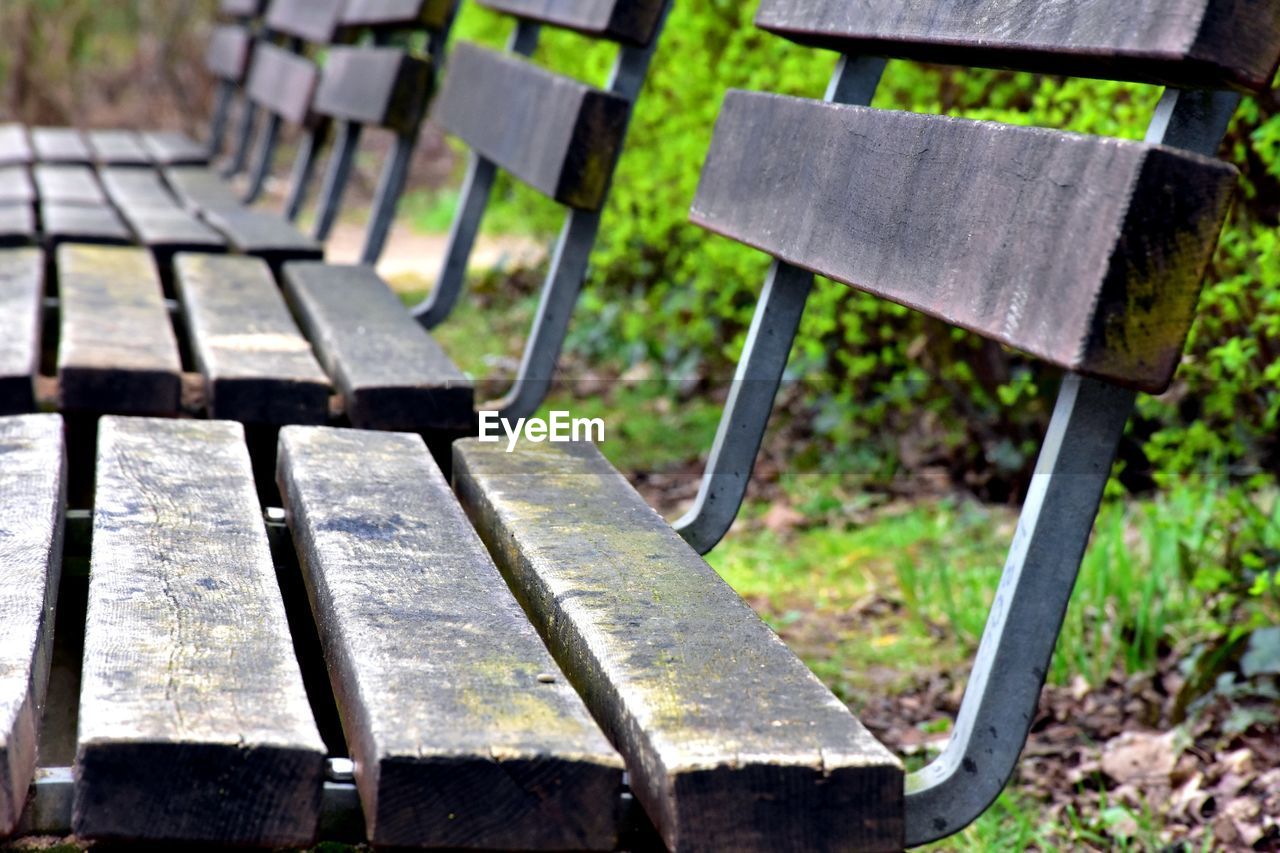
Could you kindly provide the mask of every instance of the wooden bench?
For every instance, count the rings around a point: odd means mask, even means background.
[[[1230,30],[1229,2],[1186,2],[1181,12],[1125,7],[1135,39],[1103,2],[1064,13],[1001,0],[946,18],[938,2],[846,4],[764,0],[761,25],[819,45],[846,49],[825,102],[735,91],[726,98],[693,207],[694,222],[775,256],[736,384],[712,456],[692,544],[665,523],[590,444],[505,447],[467,438],[454,444],[452,490],[419,436],[296,425],[280,431],[276,476],[284,511],[263,509],[246,430],[232,421],[106,417],[101,423],[92,514],[66,506],[61,422],[55,414],[0,419],[0,578],[0,747],[0,831],[66,831],[104,841],[284,846],[359,833],[382,845],[544,849],[639,849],[647,820],[672,850],[899,849],[953,833],[982,812],[1007,780],[1023,742],[1119,438],[1138,391],[1161,391],[1172,377],[1237,176],[1213,155],[1239,98],[1219,88],[1251,86],[1277,64],[1280,34]],[[910,776],[698,556],[719,522],[751,460],[814,272],[869,291],[1015,347],[1068,371],[953,739],[936,763]],[[1196,85],[1167,91],[1145,143],[867,108],[885,65],[856,51],[917,58],[934,44],[973,46],[946,59]],[[104,298],[152,319],[165,303],[127,284],[142,276],[139,250],[76,246],[62,246],[57,275],[77,293],[70,323],[90,323]],[[490,1],[530,19],[615,35],[657,4]],[[74,761],[35,769],[37,737],[45,757],[67,747],[38,725],[51,659],[73,657],[84,625],[81,685],[52,684],[44,718],[76,708]],[[213,266],[247,259],[189,255],[177,259],[186,312],[209,317],[241,271]],[[23,268],[15,310],[38,318],[38,251],[17,249],[0,256]],[[484,124],[466,129],[481,156],[525,169],[527,152],[486,136]],[[195,335],[210,362],[234,357],[235,327],[212,324]],[[172,394],[173,383],[140,366],[126,399],[145,402]],[[287,362],[304,352],[288,328],[264,327],[256,344]],[[499,91],[510,73],[561,88],[499,56],[472,60]],[[347,268],[295,265],[333,288],[362,278]],[[533,185],[576,199],[563,174],[529,168]],[[260,398],[230,382],[210,396]],[[560,329],[545,308],[534,338]]]

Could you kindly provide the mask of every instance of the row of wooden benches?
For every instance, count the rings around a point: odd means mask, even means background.
[[[473,391],[422,329],[446,318],[496,169],[502,167],[569,208],[520,375],[503,413],[531,412],[550,384],[632,106],[638,96],[667,4],[645,0],[482,0],[520,18],[507,55],[455,45],[437,115],[476,150],[445,270],[432,301],[410,314],[370,269],[285,258],[172,253],[171,302],[146,247],[76,244],[0,250],[0,280],[12,286],[19,374],[3,387],[30,388],[41,348],[31,329],[51,328],[62,410],[94,425],[86,440],[51,414],[0,420],[0,632],[0,691],[0,788],[0,832],[17,823],[32,768],[60,585],[66,469],[93,470],[87,615],[59,613],[57,640],[83,635],[83,681],[44,710],[73,706],[74,770],[48,766],[32,790],[23,826],[120,841],[303,844],[359,800],[367,836],[377,844],[525,849],[608,848],[618,844],[632,796],[670,849],[891,849],[948,835],[981,813],[1007,780],[1025,739],[1072,584],[1136,390],[1161,391],[1174,371],[1236,176],[1214,154],[1242,90],[1266,86],[1280,58],[1280,3],[1268,0],[1251,16],[1227,0],[1038,7],[998,0],[963,9],[933,0],[852,5],[829,0],[764,0],[757,19],[768,30],[844,53],[825,102],[737,91],[726,97],[692,210],[694,222],[774,256],[695,511],[672,529],[590,445],[505,447],[464,439],[432,459],[417,432],[437,445],[474,424]],[[735,516],[815,272],[908,305],[1068,369],[954,735],[938,760],[909,776],[701,559]],[[869,109],[889,55],[1171,83],[1144,143]],[[510,54],[530,54],[542,25],[564,25],[622,43],[608,92],[548,73]],[[181,193],[172,167],[123,176],[98,165],[108,200]],[[129,418],[119,413],[178,413],[181,376],[198,372],[208,395],[192,413],[216,420]],[[274,0],[265,11],[268,30],[291,10],[326,5]],[[285,512],[261,514],[273,479]],[[294,548],[269,538],[285,515]]]

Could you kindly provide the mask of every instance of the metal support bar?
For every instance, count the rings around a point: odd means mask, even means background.
[[[333,152],[330,157],[322,183],[313,236],[319,242],[327,241],[341,208],[344,194],[349,182],[364,125],[342,120],[338,126]]]
[[[423,328],[433,329],[449,316],[464,289],[468,264],[491,193],[497,170],[495,164],[473,151],[452,225],[441,271],[431,292],[412,312]],[[538,24],[522,20],[517,25],[508,43],[509,53],[530,57],[538,45],[540,28]]]
[[[252,205],[260,198],[272,171],[283,119],[277,114],[269,114],[265,126],[260,134],[251,171],[249,186],[242,200],[245,205]]]
[[[1070,374],[1063,384],[984,632],[951,739],[938,759],[906,779],[906,845],[921,845],[957,832],[978,817],[995,800],[1014,771],[1034,717],[1038,701],[1115,454],[1136,397],[1135,392]],[[1167,90],[1151,121],[1146,141],[1166,144],[1210,156],[1217,151],[1240,99],[1234,93]]]
[[[295,222],[305,204],[315,169],[328,138],[332,122],[320,117],[313,128],[305,135],[292,168],[289,192],[284,209],[284,216],[290,222]]]
[[[210,124],[209,136],[206,149],[209,160],[212,161],[221,155],[224,147],[227,126],[231,107],[237,87],[233,81],[223,80],[218,87]]]
[[[242,96],[240,117],[236,133],[236,141],[234,150],[230,159],[221,172],[223,178],[230,178],[243,172],[248,164],[256,129],[258,114],[258,106],[247,97]]]
[[[562,231],[541,293],[539,306],[515,381],[508,394],[492,406],[506,419],[526,418],[534,414],[548,393],[572,315],[587,273],[590,256],[599,228],[601,212],[571,210]],[[643,47],[621,46],[608,85],[609,91],[626,99],[631,104],[625,121],[629,124],[670,7],[669,3],[663,10],[663,19],[649,44]],[[617,165],[616,155],[609,171],[609,184]],[[609,188],[606,184],[605,199]]]
[[[400,197],[408,177],[419,134],[416,129],[410,133],[397,136],[392,153],[384,167],[375,196],[360,263],[371,266],[376,264],[384,248],[392,227]]]
[[[673,526],[698,553],[706,554],[726,535],[741,506],[812,285],[813,275],[784,262],[775,261],[762,292],[708,460],[694,506]],[[870,105],[887,62],[879,57],[841,57],[824,98],[832,103]]]

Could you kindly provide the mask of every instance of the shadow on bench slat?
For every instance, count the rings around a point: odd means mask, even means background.
[[[279,481],[352,753],[370,837],[374,844],[536,850],[612,849],[617,839],[623,766],[529,624],[420,439],[413,436],[287,426],[281,433]]]
[[[291,643],[241,426],[224,422],[107,418],[102,420],[78,741],[73,827],[85,839],[295,846],[309,843],[317,831],[325,752],[313,719]]]
[[[651,509],[592,445],[527,444],[511,454],[501,445],[465,439],[454,444],[455,485],[465,509],[562,666],[627,761],[633,789],[672,850],[796,850],[901,849],[903,767],[806,668],[733,590]]]

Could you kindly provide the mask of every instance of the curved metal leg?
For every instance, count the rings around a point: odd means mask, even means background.
[[[245,97],[242,101],[240,118],[236,133],[236,144],[230,160],[221,171],[221,175],[226,178],[230,178],[244,171],[248,163],[253,143],[257,121],[258,109],[257,105]]]
[[[249,187],[242,200],[247,205],[252,205],[260,198],[272,171],[282,123],[281,116],[270,114],[258,142],[251,174]]]
[[[236,89],[235,84],[224,80],[218,87],[214,108],[212,113],[208,140],[206,149],[209,160],[212,161],[221,155],[224,148],[227,124],[232,103]]]
[[[376,264],[384,248],[394,222],[396,209],[410,170],[412,159],[418,136],[416,132],[408,135],[397,137],[393,151],[384,168],[377,190],[360,262],[371,266]]]
[[[434,287],[426,299],[413,309],[413,315],[425,329],[433,329],[446,319],[452,311],[464,289],[468,264],[497,172],[495,164],[474,151],[461,192],[459,208],[452,224],[443,267]]]
[[[313,236],[319,242],[327,241],[341,208],[344,194],[349,181],[363,129],[361,124],[344,121],[340,123],[334,148],[323,179]]]
[[[289,192],[284,209],[284,217],[291,222],[295,222],[305,204],[316,165],[327,140],[331,124],[328,120],[321,120],[304,138],[295,160],[292,171]]]

